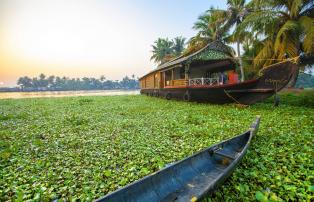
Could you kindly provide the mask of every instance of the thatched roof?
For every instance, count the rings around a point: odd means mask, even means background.
[[[160,65],[154,70],[150,72],[141,78],[145,77],[145,76],[154,72],[159,71],[170,68],[174,66],[187,64],[188,63],[192,64],[194,62],[216,60],[214,61],[221,60],[233,60],[234,58],[234,53],[233,49],[219,41],[215,41],[208,44],[203,48],[196,52],[186,56],[180,56],[168,62],[164,63]]]

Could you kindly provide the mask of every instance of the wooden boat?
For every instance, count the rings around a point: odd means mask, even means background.
[[[242,134],[235,137],[212,146],[204,150],[171,165],[157,172],[143,178],[123,188],[113,192],[98,200],[98,202],[139,201],[147,202],[166,201],[196,201],[202,198],[207,194],[213,192],[232,172],[245,154],[249,146],[253,136],[256,134],[258,129],[260,119],[258,116],[249,130]]]
[[[287,60],[267,67],[262,70],[258,78],[242,82],[238,82],[237,75],[235,72],[238,62],[233,56],[233,51],[221,42],[216,41],[209,44],[205,47],[197,52],[184,57],[180,57],[161,65],[156,69],[140,78],[141,94],[172,99],[176,99],[188,101],[207,102],[219,104],[230,103],[234,102],[247,105],[261,101],[273,95],[287,85],[291,80],[295,79],[298,69],[297,65],[291,60]]]

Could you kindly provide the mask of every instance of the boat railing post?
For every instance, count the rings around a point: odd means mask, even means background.
[[[201,84],[204,85],[204,78],[202,76],[201,80]]]

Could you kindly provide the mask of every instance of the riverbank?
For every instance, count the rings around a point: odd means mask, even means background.
[[[0,201],[35,199],[45,201],[59,199],[88,201],[98,198],[114,190],[162,168],[167,164],[181,159],[204,148],[245,131],[258,114],[262,116],[259,133],[254,138],[247,154],[230,178],[211,196],[213,201],[243,201],[262,200],[268,198],[274,201],[285,200],[300,201],[313,200],[313,161],[314,115],[312,101],[314,97],[310,92],[302,97],[290,93],[281,96],[281,107],[273,107],[272,99],[246,108],[240,108],[235,105],[215,105],[181,102],[136,95],[122,96],[102,96],[22,99],[14,100],[10,99],[0,100],[0,174],[2,179],[0,183]]]

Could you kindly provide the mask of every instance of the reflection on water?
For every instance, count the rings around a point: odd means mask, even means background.
[[[135,95],[139,94],[139,90],[90,90],[88,91],[53,91],[33,92],[0,92],[0,99],[4,99],[11,98],[15,99],[24,98],[46,97],[63,97],[84,96],[103,96],[124,95]]]

